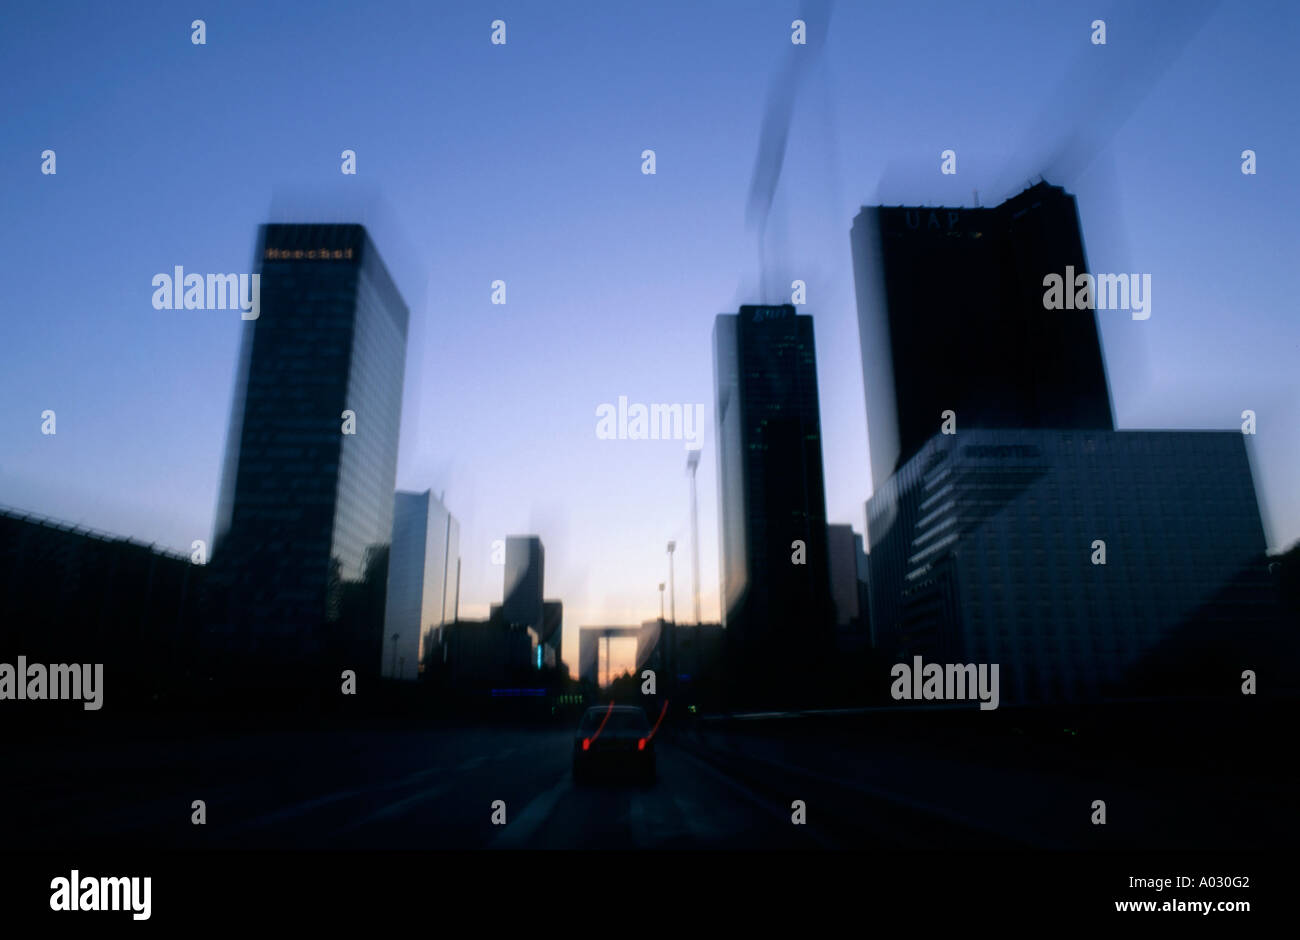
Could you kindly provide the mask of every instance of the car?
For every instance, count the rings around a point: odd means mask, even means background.
[[[630,773],[644,782],[653,782],[656,774],[655,750],[652,732],[643,708],[633,706],[619,706],[611,704],[589,707],[582,717],[575,737],[573,749],[573,779],[581,784],[599,773]]]

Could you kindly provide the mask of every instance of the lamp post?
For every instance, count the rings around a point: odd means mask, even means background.
[[[688,451],[687,464],[687,469],[690,475],[690,494],[692,549],[693,592],[694,608],[694,619],[697,627],[701,621],[699,579],[698,513],[697,509],[696,472],[700,458],[700,448],[695,448]]]
[[[675,593],[674,554],[676,546],[676,542],[670,540],[667,544],[667,549],[670,566],[670,579],[669,584],[671,621],[675,626]]]

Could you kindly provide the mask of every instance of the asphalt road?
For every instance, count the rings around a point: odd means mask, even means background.
[[[1038,751],[993,751],[988,741],[961,749],[958,742],[861,741],[854,734],[748,733],[726,730],[666,731],[657,738],[658,776],[652,785],[614,779],[576,786],[570,773],[572,731],[551,726],[249,732],[190,737],[174,728],[156,734],[55,736],[12,743],[0,795],[0,829],[12,849],[283,849],[432,850],[495,849],[930,849],[1068,848],[1149,849],[1252,847],[1296,834],[1288,781],[1256,780],[1230,764],[1218,776],[1046,758]],[[1091,801],[1106,798],[1111,818],[1105,827],[1090,824]],[[195,800],[205,803],[206,824],[193,824]],[[794,801],[802,801],[806,824],[793,823]],[[504,801],[505,824],[493,823],[496,801]]]
[[[660,740],[657,781],[649,785],[614,778],[575,786],[570,769],[572,732],[551,728],[336,732],[240,737],[226,740],[116,743],[101,739],[73,751],[54,749],[29,756],[4,793],[0,822],[18,845],[50,849],[62,847],[360,849],[392,850],[526,848],[815,848],[828,842],[817,826],[795,826],[788,810],[685,750]],[[193,800],[206,802],[206,825],[193,825]],[[504,801],[505,825],[493,823],[495,801]]]

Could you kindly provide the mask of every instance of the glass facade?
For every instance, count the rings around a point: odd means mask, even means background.
[[[262,294],[261,317],[246,324],[214,542],[213,575],[224,591],[212,633],[219,649],[269,662],[321,657],[361,672],[375,669],[381,647],[407,330],[408,310],[364,229],[358,225],[268,225],[261,228],[258,255]]]
[[[384,652],[380,662],[381,676],[407,680],[417,679],[431,651],[434,632],[441,626],[454,622],[459,561],[459,524],[437,497],[427,491],[423,493],[398,492],[396,496],[385,615]]]
[[[543,592],[544,588],[544,548],[538,536],[507,536],[506,544],[503,601],[500,613],[507,624],[524,626],[533,629],[540,637],[544,628]]]
[[[714,339],[722,587],[723,611],[730,645],[742,659],[774,665],[777,658],[823,650],[829,645],[832,617],[816,366],[812,316],[796,315],[793,305],[741,307],[738,315],[720,315],[715,320]],[[795,541],[804,543],[803,563],[794,563]]]
[[[902,662],[919,653],[926,661],[999,663],[1004,703],[1090,700],[1111,695],[1147,695],[1172,689],[1149,684],[1153,662],[1167,675],[1189,672],[1188,656],[1271,628],[1275,604],[1262,566],[1265,540],[1244,440],[1240,433],[1200,431],[970,431],[934,437],[873,495],[867,506],[873,630],[879,647]]]

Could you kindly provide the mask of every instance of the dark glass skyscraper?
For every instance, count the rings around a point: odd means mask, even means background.
[[[721,536],[722,600],[730,662],[752,686],[762,674],[787,689],[800,657],[825,654],[830,642],[831,611],[825,504],[813,319],[787,306],[742,306],[738,315],[718,315],[713,333]],[[799,555],[795,542],[804,543],[803,564],[795,562]]]
[[[872,471],[877,489],[940,428],[944,410],[955,412],[957,429],[1010,429],[1113,430],[1113,416],[1094,310],[1044,310],[1044,276],[1088,271],[1075,199],[1061,189],[1041,182],[994,208],[864,207],[853,223],[852,241]]]
[[[262,296],[261,313],[244,334],[217,520],[212,573],[221,590],[210,632],[216,650],[234,654],[250,665],[308,664],[375,672],[380,662],[388,555],[392,529],[398,438],[409,310],[363,227],[358,225],[266,225],[260,231],[258,254]]]

